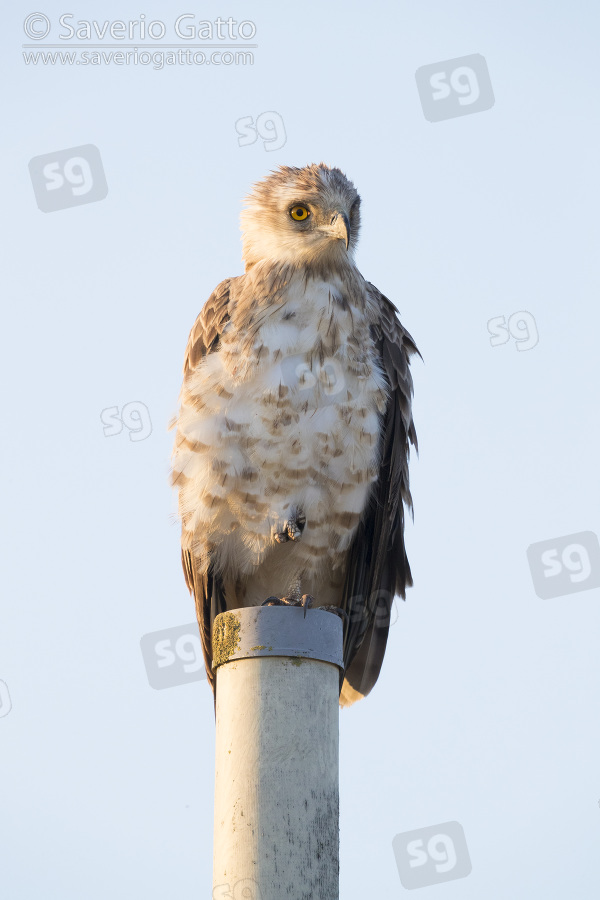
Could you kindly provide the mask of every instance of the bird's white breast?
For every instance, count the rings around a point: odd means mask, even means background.
[[[267,310],[248,353],[247,336],[236,334],[231,321],[224,331],[218,350],[210,354],[189,377],[177,425],[182,439],[174,456],[174,472],[183,474],[179,487],[184,534],[198,558],[216,548],[224,568],[233,563],[248,571],[262,561],[273,545],[273,536],[295,506],[301,508],[307,520],[300,547],[294,549],[297,563],[309,569],[335,564],[350,542],[377,472],[382,414],[386,403],[386,383],[376,358],[364,311],[341,302],[343,286],[336,282],[292,282],[280,307]]]

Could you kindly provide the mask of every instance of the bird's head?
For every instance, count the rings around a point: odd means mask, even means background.
[[[241,224],[243,235],[243,255],[247,268],[261,261],[299,265],[318,264],[343,265],[344,260],[352,259],[358,236],[360,221],[360,198],[354,186],[338,168],[331,168],[322,163],[301,168],[281,167],[256,184],[246,199],[246,206],[241,215]]]

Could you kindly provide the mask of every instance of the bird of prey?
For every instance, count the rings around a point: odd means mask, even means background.
[[[389,300],[360,274],[354,261],[360,221],[360,196],[341,170],[321,163],[299,168],[282,166],[254,185],[241,216],[245,274],[223,280],[208,299],[191,330],[186,350],[172,466],[182,527],[182,559],[186,582],[195,600],[208,680],[214,691],[211,638],[214,618],[225,610],[277,602],[339,609],[344,619],[344,675],[339,704],[346,707],[368,694],[378,678],[386,646],[393,598],[413,582],[404,546],[404,507],[412,510],[408,471],[409,444],[416,446],[409,361],[417,349]]]

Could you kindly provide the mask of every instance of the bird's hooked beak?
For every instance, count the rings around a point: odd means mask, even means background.
[[[332,217],[329,227],[320,229],[333,239],[343,240],[347,251],[349,245],[350,229],[350,225],[348,217],[345,212],[337,211]]]

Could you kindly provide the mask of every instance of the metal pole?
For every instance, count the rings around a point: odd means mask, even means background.
[[[216,670],[216,753],[213,900],[339,900],[339,679],[342,662],[342,621],[337,615],[317,609],[308,611],[305,618],[302,608],[272,606],[241,609],[217,615],[213,631],[213,666]]]

